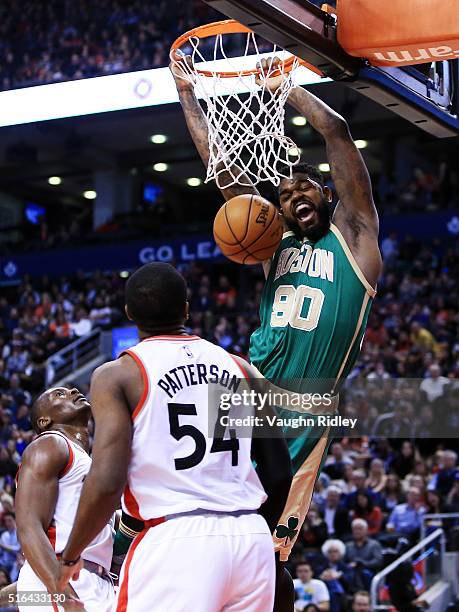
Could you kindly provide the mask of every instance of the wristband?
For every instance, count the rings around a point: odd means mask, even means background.
[[[62,565],[69,567],[71,567],[77,564],[80,560],[81,556],[77,556],[79,557],[74,560],[66,560],[61,557],[61,561]]]

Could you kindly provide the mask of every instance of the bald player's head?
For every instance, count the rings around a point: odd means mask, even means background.
[[[42,393],[35,401],[32,407],[31,416],[31,420],[34,431],[38,434],[51,429],[57,425],[68,425],[76,422],[80,422],[84,416],[89,420],[90,412],[90,404],[84,395],[76,388],[69,389],[65,387],[52,388]]]

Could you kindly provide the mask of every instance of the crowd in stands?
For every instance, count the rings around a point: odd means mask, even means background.
[[[341,414],[358,417],[359,429],[353,437],[339,431],[316,487],[312,505],[291,559],[291,571],[297,575],[297,610],[364,611],[371,578],[381,568],[390,550],[405,542],[407,547],[419,537],[422,514],[443,511],[459,512],[459,471],[454,439],[448,439],[448,432],[458,427],[459,371],[458,315],[459,289],[459,252],[448,245],[418,243],[415,238],[392,235],[382,238],[385,269],[372,310],[361,356],[342,391]],[[22,452],[33,437],[29,417],[32,400],[45,386],[45,361],[51,354],[98,326],[107,329],[124,324],[124,281],[118,273],[85,275],[65,278],[24,279],[23,284],[6,288],[0,301],[0,526],[0,579],[14,580],[21,562],[14,524],[14,479]],[[257,311],[264,283],[260,270],[223,263],[207,265],[194,262],[179,266],[188,281],[190,308],[189,331],[208,339],[237,354],[247,357],[250,334],[258,323]],[[446,524],[450,539],[457,543],[457,523]]]
[[[123,0],[79,0],[75,2],[70,0],[8,0],[0,5],[0,90],[148,69],[167,66],[170,46],[179,35],[199,25],[223,19],[222,14],[215,11],[200,0],[183,2],[176,0]],[[320,5],[319,0],[314,0],[314,4]]]
[[[0,89],[4,90],[21,87],[167,66],[170,44],[181,34],[195,26],[222,18],[220,13],[212,10],[201,1],[183,2],[176,0],[163,0],[144,2],[140,0],[79,0],[75,3],[71,0],[8,0],[0,5]]]

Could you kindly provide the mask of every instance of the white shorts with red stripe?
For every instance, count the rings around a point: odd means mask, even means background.
[[[81,569],[77,582],[71,579],[70,583],[79,598],[83,603],[85,612],[112,612],[114,603],[114,588],[112,583],[85,569]],[[27,561],[20,571],[17,584],[17,592],[47,592],[45,585],[34,572]],[[23,606],[18,605],[20,612],[62,612],[64,607],[55,605],[45,605],[35,606],[31,605]]]
[[[141,532],[132,544],[122,568],[116,606],[116,612],[189,612],[193,610],[204,612],[268,612],[273,608],[275,581],[275,562],[271,535],[265,520],[257,513],[243,514],[190,514],[168,520]]]

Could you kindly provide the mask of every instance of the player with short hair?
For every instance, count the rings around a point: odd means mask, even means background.
[[[282,436],[275,440],[237,436],[234,429],[226,435],[223,427],[213,426],[209,432],[210,386],[217,381],[224,387],[231,387],[250,372],[249,364],[232,356],[216,345],[186,333],[185,324],[188,315],[187,288],[184,278],[169,264],[150,263],[137,270],[126,283],[126,313],[139,329],[140,342],[115,360],[97,368],[91,380],[91,397],[95,426],[92,468],[85,482],[73,530],[63,554],[61,587],[79,566],[79,557],[85,545],[115,508],[122,493],[123,511],[145,524],[145,529],[134,539],[122,568],[116,608],[118,612],[190,611],[209,612],[225,611],[264,612],[272,608],[274,596],[275,564],[270,532],[286,499],[291,482],[291,466],[287,446]]]
[[[275,384],[297,391],[315,391],[332,395],[336,406],[339,389],[357,359],[382,266],[378,242],[379,220],[373,200],[369,175],[362,157],[351,136],[345,119],[304,88],[295,86],[289,94],[288,103],[306,118],[310,126],[324,138],[330,170],[339,201],[332,214],[332,192],[319,171],[310,165],[301,163],[293,167],[292,178],[280,180],[278,192],[285,230],[282,240],[272,259],[263,263],[266,279],[260,307],[261,324],[251,337],[250,359],[263,376]],[[330,442],[328,428],[308,427],[288,440],[294,471],[294,477],[288,501],[278,524],[286,525],[291,517],[301,525],[308,510],[314,486]],[[207,122],[192,85],[172,71],[189,131],[205,166],[209,160]],[[255,186],[247,187],[248,178],[236,167],[232,175],[241,177],[241,184],[220,190],[226,199],[245,193],[258,193]],[[275,543],[282,562],[287,560],[296,538],[278,538],[275,532]],[[281,596],[279,605],[289,609],[294,590],[291,586],[289,592]],[[260,69],[275,71],[280,60],[262,60]],[[267,78],[267,86],[275,93],[284,76]],[[279,415],[292,414],[279,409]]]
[[[88,427],[91,414],[91,407],[85,396],[76,388],[59,387],[50,389],[41,394],[33,404],[31,418],[32,426],[38,436],[24,451],[17,478],[16,511],[18,535],[26,561],[20,571],[17,583],[18,600],[33,590],[56,599],[41,600],[42,605],[30,608],[30,601],[24,600],[25,607],[18,605],[21,610],[58,610],[52,603],[61,603],[58,581],[60,570],[59,556],[66,544],[72,527],[83,483],[91,464]],[[112,558],[112,542],[113,530],[107,518],[84,546],[82,568],[77,581],[72,581],[65,591],[69,601],[64,605],[64,609],[74,609],[76,599],[89,612],[110,612],[114,599],[114,588],[109,574]]]

